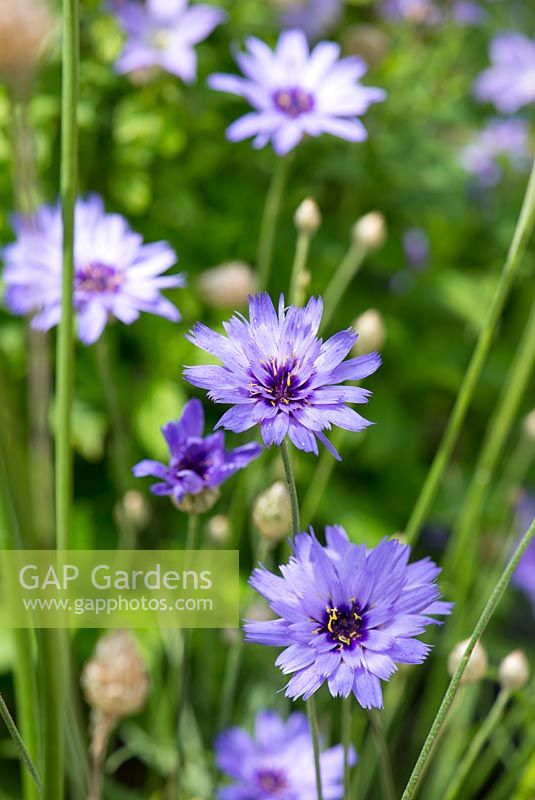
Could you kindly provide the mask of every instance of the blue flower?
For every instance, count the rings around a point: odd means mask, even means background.
[[[535,540],[533,540],[528,547],[520,562],[513,578],[513,583],[524,592],[533,605],[535,612]],[[525,492],[521,492],[516,503],[516,512],[517,522],[521,536],[526,533],[535,518],[535,495]]]

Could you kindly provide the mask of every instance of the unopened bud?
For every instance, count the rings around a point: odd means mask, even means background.
[[[229,519],[225,515],[217,514],[210,519],[208,523],[208,535],[212,542],[219,544],[224,544],[228,542],[231,532]]]
[[[110,632],[99,640],[92,658],[87,663],[82,674],[81,682],[87,702],[93,710],[98,711],[110,718],[118,719],[135,714],[144,706],[149,692],[149,680],[145,665],[139,653],[133,636],[127,631]]]
[[[125,521],[130,524],[139,529],[143,528],[148,524],[151,515],[150,506],[144,494],[136,490],[129,490],[123,497],[122,503],[118,503],[115,509],[115,514],[118,521]]]
[[[218,501],[220,497],[220,491],[216,488],[207,488],[196,494],[187,494],[181,502],[172,501],[179,510],[188,513],[192,513],[199,514],[208,512]]]
[[[289,534],[291,526],[291,506],[290,499],[286,485],[283,481],[278,481],[257,497],[253,506],[252,519],[261,536],[270,541],[277,541]]]
[[[368,251],[380,248],[384,243],[386,239],[386,224],[384,216],[380,212],[374,211],[365,215],[358,220],[353,227],[352,233],[355,243],[359,246]]]
[[[535,409],[526,416],[524,423],[524,431],[527,437],[533,441],[535,441]]]
[[[307,198],[299,205],[294,215],[294,223],[299,233],[310,235],[314,234],[320,226],[322,221],[320,211],[316,201],[312,198]]]
[[[249,296],[256,292],[256,279],[252,268],[243,261],[230,261],[204,271],[199,278],[199,290],[205,302],[215,308],[238,308],[246,304]]]
[[[389,38],[387,34],[376,26],[364,24],[359,24],[348,28],[342,37],[342,41],[344,52],[348,54],[361,56],[369,67],[373,67],[379,64],[383,59],[387,53],[389,48]]]
[[[354,345],[353,350],[356,355],[361,355],[369,353],[382,348],[385,342],[386,336],[386,331],[383,319],[380,313],[375,309],[368,309],[355,320],[353,327],[358,335],[358,338]]]
[[[502,687],[507,690],[514,691],[521,689],[527,684],[530,676],[530,669],[528,660],[526,655],[522,650],[518,649],[505,656],[499,667],[499,680]]]
[[[461,684],[465,685],[478,682],[486,676],[488,669],[488,659],[486,651],[481,643],[478,641],[469,659],[468,663],[461,679]],[[448,671],[452,677],[455,673],[465,653],[469,643],[468,639],[457,644],[452,651],[448,660]]]
[[[54,21],[49,5],[43,0],[0,0],[0,74],[10,81],[16,83],[25,82],[32,74],[50,41],[54,26]]]

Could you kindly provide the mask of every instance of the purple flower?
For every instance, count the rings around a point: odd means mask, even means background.
[[[318,452],[316,437],[339,459],[338,454],[322,432],[334,425],[353,431],[359,431],[372,424],[344,404],[367,402],[370,392],[363,388],[342,385],[345,380],[359,381],[376,371],[381,363],[379,354],[373,353],[344,361],[357,339],[357,334],[350,328],[324,341],[317,336],[324,304],[320,298],[311,298],[305,308],[291,306],[286,310],[282,295],[277,313],[269,296],[263,293],[249,299],[249,321],[236,313],[224,327],[228,337],[213,331],[201,323],[197,323],[188,338],[197,346],[220,359],[224,365],[188,367],[184,375],[193,385],[208,389],[210,400],[233,405],[219,420],[217,425],[240,433],[260,423],[265,445],[280,445],[287,434],[296,447],[307,452]]]
[[[505,158],[509,160],[513,168],[517,171],[523,171],[529,168],[530,158],[529,127],[527,121],[520,119],[491,119],[486,126],[461,153],[461,163],[468,172],[475,174],[482,185],[493,186],[500,180],[502,173],[501,159]]]
[[[117,72],[124,73],[155,67],[177,76],[188,84],[196,79],[197,62],[195,46],[206,38],[227,17],[222,10],[203,4],[188,6],[188,0],[147,0],[146,4],[129,0],[114,4],[114,14],[128,36],[123,51],[116,64]]]
[[[170,452],[170,461],[168,465],[152,460],[143,460],[133,467],[133,472],[136,477],[154,476],[161,481],[151,486],[152,493],[156,495],[168,495],[179,505],[187,495],[196,495],[208,489],[216,489],[236,472],[245,467],[263,451],[260,444],[250,443],[229,452],[225,450],[224,433],[218,432],[203,439],[204,423],[204,412],[201,402],[195,398],[187,403],[179,420],[170,422],[163,426],[162,431]]]
[[[435,5],[433,0],[385,0],[381,7],[381,13],[384,17],[396,20],[403,20],[419,24],[425,24],[432,25],[441,22],[443,17],[440,11]]]
[[[316,787],[313,748],[309,725],[306,716],[301,713],[292,713],[286,722],[275,711],[264,711],[257,714],[253,738],[244,729],[236,727],[226,731],[216,741],[216,756],[218,768],[234,780],[233,784],[219,790],[217,800],[308,800],[316,795]],[[323,797],[327,800],[343,800],[343,785],[344,761],[343,747],[339,745],[324,751],[320,754]],[[351,751],[351,765],[356,762],[355,754]]]
[[[284,28],[297,28],[303,30],[309,40],[314,41],[333,30],[341,19],[343,11],[343,0],[299,0],[290,2],[282,15],[281,21]]]
[[[381,680],[388,680],[396,670],[396,663],[414,664],[423,663],[431,647],[415,638],[431,624],[438,624],[431,615],[449,614],[453,606],[440,600],[440,590],[434,581],[441,570],[428,558],[409,565],[410,547],[395,540],[385,540],[372,549],[351,543],[342,527],[326,527],[327,547],[321,547],[314,534],[298,533],[293,542],[293,555],[287,565],[280,567],[282,578],[261,567],[253,572],[250,583],[267,601],[279,618],[265,622],[248,621],[245,626],[246,638],[252,642],[285,648],[276,661],[284,674],[293,674],[286,687],[286,695],[294,699],[302,696],[306,700],[326,681],[332,696],[347,697],[352,691],[363,708],[382,707]]]
[[[403,237],[403,247],[406,258],[410,266],[417,270],[425,269],[428,265],[430,250],[429,238],[426,232],[422,228],[416,227],[405,230]]]
[[[212,75],[208,83],[214,89],[235,94],[247,100],[254,110],[239,119],[228,128],[227,135],[232,142],[254,137],[253,146],[259,149],[271,141],[277,154],[284,155],[295,147],[305,135],[318,136],[326,132],[349,141],[360,142],[367,138],[367,132],[358,117],[367,111],[371,104],[385,99],[386,93],[381,89],[365,87],[359,83],[366,70],[366,64],[358,57],[340,58],[340,45],[322,41],[310,51],[305,34],[300,30],[283,31],[274,52],[260,39],[251,37],[246,40],[248,52],[237,54],[236,59],[245,77],[222,74]]]
[[[77,201],[75,216],[75,260],[74,301],[79,337],[84,344],[92,344],[99,338],[111,316],[126,324],[134,322],[142,311],[162,316],[172,321],[179,321],[180,314],[173,304],[160,294],[160,289],[183,286],[185,282],[184,275],[161,276],[176,262],[176,254],[166,242],[144,244],[141,236],[131,230],[124,218],[117,214],[105,214],[102,199],[95,195]],[[61,316],[62,243],[63,233],[60,207],[42,206],[31,220],[16,216],[13,224],[18,239],[4,249],[6,296],[6,304],[13,314],[33,315],[32,328],[46,331],[59,323]]]
[[[535,41],[520,33],[501,33],[491,42],[490,55],[492,66],[483,72],[475,82],[475,94],[478,100],[482,102],[488,101],[493,103],[498,111],[502,113],[515,113],[521,108],[535,101]]]
[[[520,562],[513,578],[513,583],[524,592],[533,605],[535,612],[535,540],[532,540]],[[535,518],[535,496],[526,492],[521,492],[516,504],[516,514],[519,528],[522,536],[526,533]]]
[[[462,26],[477,26],[483,23],[486,19],[488,15],[484,8],[478,3],[471,0],[456,0],[453,5],[452,10],[452,14],[453,20]]]

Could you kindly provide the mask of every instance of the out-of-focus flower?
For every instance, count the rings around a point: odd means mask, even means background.
[[[489,121],[485,127],[461,153],[461,163],[467,171],[476,175],[480,183],[486,186],[491,186],[496,184],[502,176],[502,171],[501,159],[507,160],[516,171],[524,171],[529,168],[531,152],[529,138],[529,127],[527,121],[520,119],[494,119]]]
[[[86,699],[91,708],[113,719],[119,719],[137,713],[144,705],[148,695],[150,683],[144,662],[139,654],[135,641],[129,631],[114,631],[100,638],[92,658],[86,663],[81,680]]]
[[[222,514],[216,514],[209,520],[207,528],[208,534],[210,538],[214,543],[219,544],[227,543],[230,537],[231,530],[229,518]]]
[[[261,536],[270,541],[275,542],[288,535],[291,529],[291,505],[287,487],[283,481],[278,481],[257,497],[253,506],[252,519]]]
[[[170,452],[170,463],[166,465],[152,460],[143,460],[133,467],[133,472],[136,477],[154,476],[161,482],[151,485],[152,494],[170,496],[177,505],[187,511],[195,509],[198,513],[208,510],[203,500],[210,500],[209,507],[218,499],[217,488],[239,470],[243,468],[260,455],[262,448],[260,444],[250,443],[231,451],[226,451],[223,432],[216,433],[204,438],[204,414],[202,403],[197,399],[192,399],[187,403],[179,420],[170,422],[163,426],[162,431]]]
[[[380,7],[381,14],[385,17],[396,20],[404,20],[418,24],[436,24],[442,20],[442,15],[440,11],[432,0],[385,0]]]
[[[199,278],[199,289],[204,301],[215,308],[239,308],[245,304],[249,296],[256,291],[256,278],[252,269],[247,263],[240,261],[230,261],[204,271]]]
[[[342,37],[343,49],[345,53],[361,56],[370,67],[374,67],[381,62],[388,51],[389,45],[389,37],[387,33],[377,26],[365,24],[359,24],[348,28],[343,32]]]
[[[115,509],[115,514],[119,522],[124,521],[139,529],[144,528],[149,522],[151,514],[150,507],[144,494],[136,490],[130,490],[125,493],[121,503],[118,503]]]
[[[116,0],[113,6],[114,14],[128,36],[122,53],[116,63],[116,68],[119,73],[129,73],[156,67],[177,76],[187,83],[191,83],[196,79],[197,61],[195,46],[209,36],[215,28],[223,22],[227,15],[221,10],[205,4],[189,5],[188,0],[149,0],[145,3],[128,0],[121,2]]]
[[[317,336],[324,306],[320,298],[311,298],[305,307],[286,306],[281,295],[277,313],[269,296],[263,293],[250,298],[248,320],[235,314],[225,326],[226,337],[198,322],[188,337],[193,344],[220,359],[224,365],[188,367],[184,375],[191,384],[207,389],[211,401],[233,405],[219,420],[218,426],[241,433],[259,423],[265,445],[280,445],[286,436],[302,451],[318,453],[317,439],[328,447],[335,457],[340,457],[322,431],[334,425],[353,431],[360,431],[371,424],[345,404],[367,402],[371,392],[363,388],[342,385],[345,380],[359,381],[376,371],[381,363],[377,353],[344,361],[358,336],[351,328],[341,332],[324,342]]]
[[[282,6],[281,25],[285,28],[293,28],[303,30],[310,41],[314,41],[331,32],[339,23],[343,15],[344,0],[282,0],[278,0],[278,5]]]
[[[316,793],[313,744],[308,721],[305,715],[298,712],[291,714],[286,722],[275,711],[263,711],[256,716],[254,736],[238,727],[227,730],[218,738],[215,745],[217,764],[220,770],[234,782],[218,791],[217,800],[310,800]],[[333,800],[343,800],[344,753],[342,745],[321,752],[320,760],[323,797]],[[353,749],[350,754],[350,764],[357,762]]]
[[[492,102],[498,111],[502,113],[516,113],[520,108],[535,102],[535,41],[520,33],[502,33],[494,38],[491,44],[490,51],[491,67],[485,70],[477,79],[475,85],[475,94],[477,99],[482,102]]]
[[[175,321],[180,320],[180,314],[174,305],[160,294],[161,289],[184,286],[184,275],[162,276],[164,272],[176,263],[176,254],[166,242],[144,244],[141,236],[131,230],[124,218],[117,214],[105,214],[102,200],[96,196],[77,201],[75,219],[75,258],[74,301],[79,337],[84,344],[92,344],[100,337],[111,316],[126,324],[132,324],[144,311]],[[6,304],[12,313],[32,316],[32,328],[46,331],[59,323],[61,316],[62,243],[63,231],[60,207],[41,206],[32,220],[16,216],[13,224],[18,239],[3,250],[5,265]]]
[[[463,26],[477,26],[482,24],[487,18],[487,12],[480,4],[471,0],[457,0],[453,4],[451,11],[452,20]]]
[[[354,241],[365,250],[370,251],[380,248],[385,243],[387,232],[385,219],[382,213],[375,211],[366,214],[358,220],[353,227],[352,234]]]
[[[513,578],[513,583],[524,592],[533,605],[535,612],[535,540],[533,540],[528,547],[522,558]],[[535,496],[527,492],[523,491],[519,493],[515,508],[516,512],[517,524],[521,535],[525,534],[535,518]]]
[[[214,89],[238,95],[248,101],[254,110],[237,120],[228,128],[227,135],[231,141],[240,141],[254,136],[253,147],[260,148],[271,142],[277,154],[283,155],[292,150],[306,135],[317,136],[327,133],[355,143],[367,138],[367,131],[358,117],[365,113],[371,104],[384,100],[386,96],[385,90],[363,86],[360,81],[366,70],[366,64],[358,57],[340,58],[340,45],[322,41],[310,51],[305,34],[299,30],[283,31],[274,51],[259,39],[251,37],[246,40],[247,52],[237,54],[236,60],[245,77],[223,74],[212,75],[208,83]]]
[[[478,641],[471,655],[461,680],[461,685],[466,685],[478,682],[486,676],[488,669],[488,659],[486,651],[481,643]],[[469,643],[468,639],[457,644],[449,655],[448,662],[448,670],[450,675],[453,676],[457,669],[465,653]]]
[[[310,235],[314,234],[319,229],[322,220],[319,208],[314,198],[306,198],[298,207],[294,215],[294,222],[298,232]]]
[[[375,309],[368,309],[356,319],[353,325],[354,329],[358,331],[358,337],[353,348],[354,355],[363,355],[372,351],[382,349],[386,339],[386,331],[384,321],[380,312]]]
[[[0,0],[0,76],[15,84],[25,83],[32,75],[51,40],[54,27],[54,20],[49,4],[44,0],[20,0],[16,2],[9,0]]]
[[[516,691],[522,688],[528,683],[530,675],[530,669],[529,662],[525,653],[518,649],[508,654],[501,662],[498,673],[501,686],[505,689],[511,691]]]
[[[293,673],[286,687],[286,695],[293,699],[309,697],[326,681],[332,695],[347,697],[352,691],[363,708],[382,707],[381,680],[388,680],[397,669],[396,663],[415,664],[423,662],[431,648],[415,638],[431,624],[438,624],[432,615],[450,614],[451,604],[440,601],[440,591],[435,582],[440,570],[429,558],[408,565],[410,547],[394,540],[384,541],[370,550],[363,545],[352,544],[341,527],[326,527],[327,547],[322,547],[313,534],[298,534],[293,541],[293,556],[288,564],[281,568],[282,578],[262,568],[254,570],[250,583],[268,602],[279,618],[270,622],[247,622],[245,626],[246,638],[252,642],[286,648],[275,662],[285,674]]]
[[[430,248],[429,238],[425,230],[419,227],[414,227],[404,231],[402,239],[404,253],[408,263],[411,267],[417,270],[421,270],[426,268],[429,262]]]

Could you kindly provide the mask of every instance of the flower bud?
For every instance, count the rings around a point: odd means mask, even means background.
[[[361,56],[369,67],[377,66],[385,57],[389,48],[389,38],[387,34],[379,28],[375,26],[367,24],[359,24],[348,28],[342,36],[342,41],[344,52],[348,54]]]
[[[378,249],[383,245],[386,239],[386,224],[384,216],[378,210],[365,215],[358,220],[353,227],[352,233],[355,244],[367,251]]]
[[[488,659],[486,651],[481,643],[478,641],[471,655],[461,680],[461,684],[465,685],[478,682],[486,676],[488,668]],[[453,676],[457,669],[464,655],[469,643],[468,639],[457,644],[450,654],[448,661],[448,670],[450,675]]]
[[[237,308],[246,304],[249,296],[256,292],[256,279],[252,268],[243,261],[230,261],[204,271],[199,278],[199,288],[201,295],[206,303],[214,308]]]
[[[151,514],[150,507],[144,494],[136,490],[128,490],[123,498],[122,503],[118,503],[115,509],[115,513],[116,519],[120,522],[125,521],[138,529],[142,529],[149,523]]]
[[[527,415],[524,421],[524,431],[526,436],[531,440],[535,442],[535,408]]]
[[[119,630],[104,635],[99,641],[92,657],[85,666],[81,680],[86,700],[93,710],[101,713],[110,718],[119,719],[137,713],[145,704],[149,690],[149,680],[145,665],[139,653],[133,636],[127,631]]]
[[[14,3],[9,0],[0,0],[0,74],[11,82],[18,83],[24,83],[30,78],[44,52],[53,32],[54,20],[48,3],[43,0],[18,0]]]
[[[294,215],[294,222],[298,232],[303,234],[312,235],[317,231],[321,224],[321,214],[318,206],[316,202],[313,198],[306,198],[298,207]]]
[[[275,542],[289,534],[291,527],[291,506],[290,499],[286,485],[283,481],[278,481],[257,497],[253,506],[252,519],[261,536],[270,541]]]
[[[358,338],[353,348],[355,355],[363,355],[381,349],[385,343],[386,333],[384,322],[380,313],[375,309],[368,309],[356,319],[352,326],[358,334]]]
[[[530,677],[530,669],[528,660],[526,655],[522,650],[518,649],[508,654],[502,661],[499,667],[499,681],[503,689],[514,691],[521,689],[527,684]]]
[[[225,515],[217,514],[210,519],[208,523],[208,535],[212,542],[219,544],[223,544],[227,543],[230,537],[230,521]]]
[[[196,494],[187,494],[180,503],[172,501],[179,510],[188,513],[194,513],[199,514],[208,512],[218,501],[220,497],[220,491],[216,488],[207,488]]]

